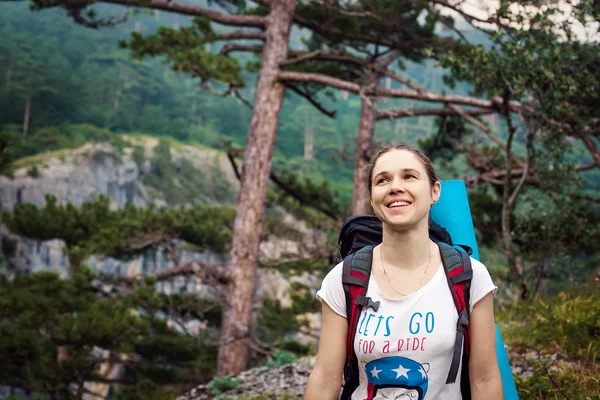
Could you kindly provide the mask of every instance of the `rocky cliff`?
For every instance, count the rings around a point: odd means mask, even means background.
[[[0,200],[3,209],[8,210],[22,203],[32,203],[43,208],[46,195],[55,196],[59,204],[73,203],[76,207],[101,195],[109,197],[111,208],[119,208],[131,203],[138,207],[175,205],[184,206],[199,201],[204,203],[235,204],[238,182],[226,155],[213,150],[172,142],[168,145],[150,137],[124,137],[128,144],[120,147],[107,144],[89,144],[78,149],[51,152],[17,160],[15,173],[10,177],[0,177]],[[8,266],[9,275],[26,274],[48,269],[66,277],[70,270],[69,260],[64,251],[65,243],[60,240],[37,241],[17,236],[0,225],[0,243],[3,259]],[[163,247],[148,249],[136,257],[125,260],[92,256],[84,262],[94,270],[109,275],[135,276],[152,275],[175,266],[172,259]],[[290,306],[290,280],[275,270],[260,270],[257,275],[257,308],[263,297],[278,298],[284,307]],[[276,259],[283,254],[292,255],[302,253],[302,248],[297,241],[276,236],[267,231],[260,245],[261,259]],[[195,278],[181,277],[158,283],[157,289],[166,293],[178,291],[184,286],[188,292],[195,293],[204,298],[214,298],[214,289]],[[199,252],[180,242],[175,244],[181,262],[195,261],[226,266],[227,261],[225,256],[206,251]],[[283,223],[293,225],[296,230],[312,236],[316,234],[290,215],[284,215]],[[293,279],[313,286],[317,284],[315,277],[307,274]],[[94,392],[108,395],[109,386],[98,384],[93,387]],[[302,343],[315,342],[311,333],[295,338]],[[189,329],[193,331],[201,328],[202,322],[197,320]],[[309,321],[318,321],[317,315],[305,315]],[[281,378],[287,382],[290,374],[282,373]],[[107,371],[106,374],[118,376],[119,371]]]
[[[165,205],[164,195],[146,183],[144,178],[151,174],[156,167],[153,157],[154,150],[159,143],[158,139],[145,136],[125,137],[129,145],[118,149],[109,144],[90,144],[74,150],[60,150],[25,158],[16,162],[17,169],[11,177],[0,177],[0,199],[3,209],[9,209],[19,203],[32,203],[43,206],[46,193],[54,195],[60,203],[71,203],[78,205],[101,194],[107,196],[115,207],[121,207],[127,203],[143,206],[150,204]],[[211,166],[216,165],[221,177],[237,190],[238,183],[226,155],[213,150],[179,144],[170,148],[173,165],[180,170],[182,159],[191,163],[201,177],[207,180],[212,178]],[[211,199],[208,193],[205,200]]]
[[[180,201],[176,204],[183,205],[198,202],[235,204],[235,194],[239,185],[232,168],[225,154],[212,149],[184,145],[176,142],[160,147],[158,139],[146,136],[122,136],[127,144],[118,148],[109,144],[88,144],[78,149],[54,151],[19,160],[15,164],[17,168],[12,177],[0,177],[0,200],[3,209],[11,209],[18,203],[32,203],[42,207],[45,203],[45,195],[54,195],[61,204],[69,202],[77,206],[100,195],[108,196],[114,209],[129,203],[142,207],[152,204],[157,206],[172,205],[174,199]],[[0,231],[1,248],[5,259],[9,262],[13,274],[29,273],[44,270],[53,270],[66,277],[69,270],[69,262],[63,250],[64,244],[61,240],[37,241],[14,236],[3,227]],[[98,272],[130,276],[152,274],[174,267],[173,262],[162,248],[153,248],[133,259],[125,260],[92,257],[85,262]],[[258,297],[266,296],[281,299],[286,307],[290,303],[288,292],[291,283],[280,274],[269,271],[258,274]],[[260,246],[261,257],[273,259],[284,253],[291,254],[300,252],[300,246],[294,241],[266,234]],[[192,251],[182,245],[178,250],[182,262],[193,261],[226,265],[226,258],[213,253]],[[162,284],[161,291],[177,290],[181,285],[191,285],[187,279],[176,280]],[[288,215],[283,220],[306,233],[310,232],[303,223]],[[187,288],[192,291],[205,290],[209,295],[210,289],[199,286]],[[315,280],[305,276],[299,279],[309,282]],[[164,172],[170,167],[173,171],[171,176]],[[164,185],[168,179],[171,185]],[[172,195],[179,190],[179,196]]]

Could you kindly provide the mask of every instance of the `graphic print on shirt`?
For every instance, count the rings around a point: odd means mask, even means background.
[[[358,343],[358,347],[357,352],[364,354],[373,354],[374,351],[386,354],[392,352],[403,352],[426,351],[427,345],[426,341],[435,328],[435,315],[431,312],[414,312],[407,323],[408,335],[399,335],[391,331],[392,321],[396,317],[392,316],[378,315],[371,312],[363,312],[357,331],[356,336]]]
[[[367,379],[367,394],[364,400],[425,400],[429,385],[430,364],[417,362],[414,358],[418,354],[422,354],[428,351],[438,353],[440,344],[439,339],[431,341],[436,327],[436,316],[433,312],[426,309],[416,310],[404,317],[383,313],[363,312],[359,322],[355,342],[357,355],[365,372]],[[453,340],[445,345],[453,346]],[[422,360],[422,356],[416,357]]]
[[[424,400],[429,385],[427,373],[429,369],[427,364],[423,365],[409,358],[398,356],[393,356],[377,359],[369,362],[364,366],[368,381],[367,390],[367,398],[364,400],[373,400],[379,393],[384,399],[403,400]]]

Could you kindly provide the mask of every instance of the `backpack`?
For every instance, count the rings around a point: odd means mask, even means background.
[[[358,361],[353,347],[359,317],[363,308],[372,308],[376,312],[380,302],[373,302],[369,297],[365,297],[368,287],[371,269],[373,247],[382,241],[382,225],[377,217],[370,215],[358,215],[350,217],[344,221],[339,237],[339,250],[338,263],[343,257],[343,267],[342,280],[346,301],[346,314],[348,318],[347,355],[344,370],[344,382],[341,400],[349,400],[352,394],[359,384]],[[448,284],[459,316],[452,360],[446,383],[455,383],[462,355],[461,391],[463,400],[470,400],[471,396],[468,369],[468,359],[470,342],[468,325],[469,319],[470,286],[473,273],[469,255],[473,252],[470,247],[459,245],[464,251],[455,248],[448,232],[442,227],[430,219],[429,224],[429,236],[440,248],[442,261]]]

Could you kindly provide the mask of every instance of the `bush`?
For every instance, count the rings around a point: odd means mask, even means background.
[[[562,400],[566,399],[581,400],[600,400],[600,382],[597,378],[600,374],[600,369],[597,365],[590,363],[573,363],[561,362],[550,368],[545,362],[534,362],[534,369],[532,377],[523,378],[518,376],[515,378],[520,400]]]
[[[40,173],[38,168],[37,165],[33,165],[32,167],[28,169],[27,174],[29,176],[35,179],[39,177]]]
[[[500,319],[523,322],[519,326],[508,328],[507,336],[512,337],[513,344],[520,345],[526,348],[541,347],[547,350],[556,351],[576,359],[583,359],[593,362],[600,356],[600,302],[594,294],[579,296],[562,292],[557,297],[549,300],[540,300],[524,303],[514,308],[503,311],[499,315]]]
[[[587,291],[584,287],[574,288],[571,293],[562,292],[554,298],[528,301],[515,306],[506,307],[496,314],[502,326],[503,336],[513,352],[526,353],[526,364],[533,369],[533,375],[528,377],[514,376],[520,400],[564,399],[583,400],[600,400],[600,368],[596,364],[600,354],[600,302],[594,289]],[[537,352],[541,357],[532,359],[528,355]],[[513,355],[513,361],[520,355]],[[552,362],[548,359],[559,359]]]
[[[211,390],[211,394],[215,395],[215,396],[232,389],[240,385],[240,382],[233,378],[229,377],[220,378],[215,376],[207,386]]]
[[[277,368],[283,365],[290,364],[296,362],[298,358],[294,354],[284,350],[276,350],[273,354],[272,359],[267,362],[266,365],[267,368]]]

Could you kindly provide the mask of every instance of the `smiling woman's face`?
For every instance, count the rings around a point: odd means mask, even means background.
[[[431,184],[424,164],[416,155],[407,150],[392,150],[381,155],[373,166],[371,184],[371,199],[374,211],[377,216],[384,224],[389,224],[392,228],[405,230],[417,225],[428,217],[430,206],[440,197],[440,183]]]

